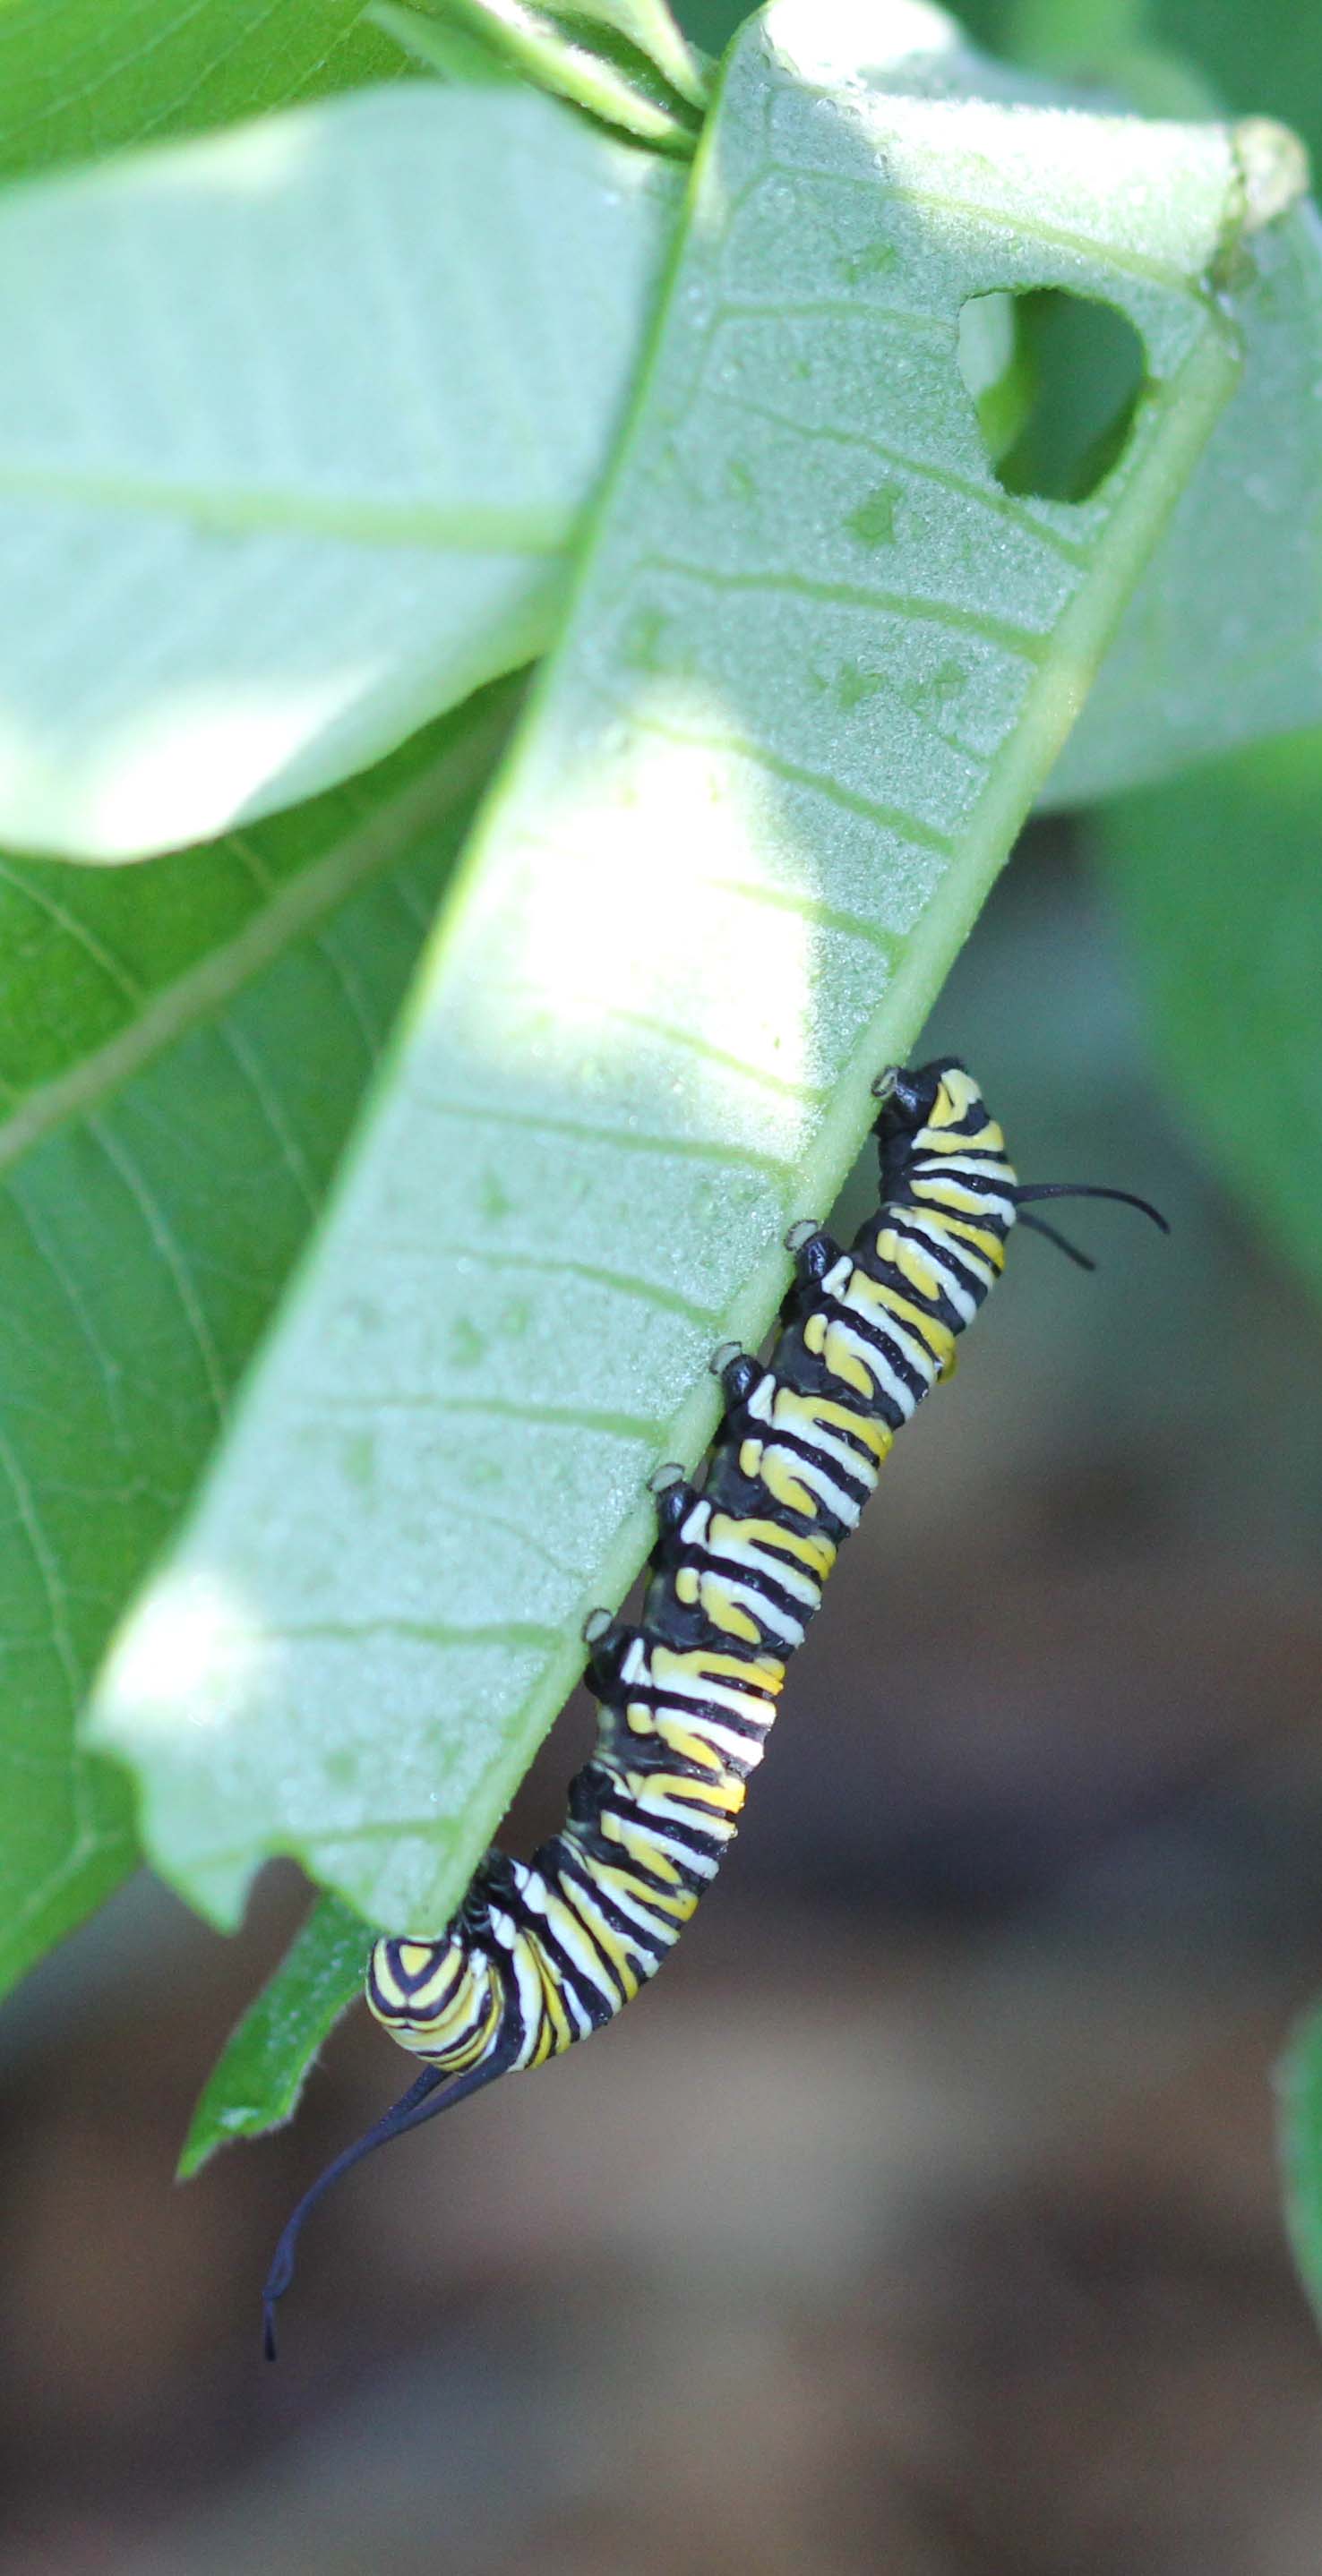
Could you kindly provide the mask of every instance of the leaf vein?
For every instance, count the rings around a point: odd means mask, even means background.
[[[503,1251],[465,1242],[435,1247],[439,1256],[480,1262],[498,1268],[577,1278],[618,1292],[631,1299],[676,1314],[697,1325],[714,1327],[719,1321],[719,1311],[641,1276],[584,1261],[549,1255],[536,1255],[517,1249]]]
[[[743,1167],[787,1180],[794,1168],[787,1158],[743,1148],[735,1148],[725,1142],[691,1137],[657,1135],[535,1112],[510,1110],[435,1097],[426,1103],[433,1115],[465,1121],[481,1120],[534,1134],[544,1132],[622,1150],[672,1155],[677,1158],[710,1161],[733,1170]]]
[[[952,838],[904,809],[885,805],[845,786],[830,773],[811,769],[775,752],[769,746],[731,731],[709,734],[665,723],[649,712],[634,709],[632,720],[638,730],[679,745],[726,752],[742,759],[788,785],[803,787],[820,795],[827,803],[894,833],[912,845],[949,859],[956,853]]]
[[[208,1396],[219,1423],[225,1418],[229,1391],[227,1377],[197,1289],[187,1252],[155,1192],[125,1144],[101,1118],[88,1117],[87,1130],[121,1180],[140,1213],[149,1236],[172,1281],[201,1363]]]
[[[817,579],[782,568],[738,572],[666,556],[642,557],[640,567],[715,590],[801,597],[816,603],[883,611],[920,623],[933,623],[954,633],[969,632],[1031,662],[1040,661],[1051,640],[1048,633],[1013,623],[976,608],[910,594]]]
[[[0,457],[0,493],[184,519],[210,533],[233,535],[272,530],[337,539],[348,544],[423,548],[472,556],[503,554],[555,559],[566,551],[575,513],[561,504],[513,505],[446,502],[418,494],[407,499],[374,501],[344,493],[318,493],[308,490],[209,488],[142,472],[108,473],[72,460],[59,464],[13,454]]]
[[[830,1086],[808,1084],[775,1074],[715,1044],[690,1029],[649,1014],[611,1005],[602,1017],[659,1037],[664,1043],[736,1074],[780,1097],[810,1104],[822,1103],[831,1097]],[[730,881],[722,879],[713,882],[726,886]]]
[[[447,755],[439,788],[431,775],[413,782],[363,826],[284,884],[266,909],[246,922],[233,937],[148,1000],[136,1021],[22,1101],[0,1125],[0,1172],[73,1116],[85,1113],[195,1026],[219,1012],[249,981],[367,879],[395,862],[424,830],[433,829],[477,786],[502,729],[503,710],[499,706]]]
[[[636,1441],[653,1440],[660,1427],[654,1420],[601,1408],[541,1403],[491,1397],[453,1397],[439,1390],[346,1392],[336,1389],[318,1390],[318,1408],[325,1412],[419,1412],[502,1420],[538,1427],[581,1429]]]
[[[844,429],[835,424],[799,421],[770,404],[713,389],[708,398],[746,417],[760,420],[802,438],[805,442],[838,445],[872,456],[880,463],[953,492],[1045,544],[1071,564],[1085,570],[1091,560],[1091,549],[1035,514],[994,483],[978,479],[860,431]]]

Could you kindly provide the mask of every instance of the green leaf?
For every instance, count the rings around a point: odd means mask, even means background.
[[[1006,51],[1024,62],[1077,70],[1082,65],[1109,65],[1122,51],[1137,47],[1142,41],[1148,14],[1147,0],[1012,0],[1003,8],[999,37]]]
[[[1208,8],[1205,0],[1156,0],[1152,10],[1153,28],[1164,44],[1184,48],[1194,54],[1221,96],[1246,110],[1264,111],[1298,126],[1315,153],[1322,153],[1322,16],[1294,0],[1262,0],[1251,10]]]
[[[1317,896],[1322,846],[1322,732],[1315,730],[1203,769],[1193,777],[1120,801],[1094,818],[1094,839],[1125,919],[1162,1060],[1228,1179],[1269,1232],[1322,1293],[1322,1198],[1315,1179],[1322,1162],[1322,912]]]
[[[565,596],[566,551],[609,449],[672,220],[678,176],[523,88],[456,89],[420,80],[0,196],[0,539],[7,561],[6,615],[0,629],[0,830],[14,845],[119,860],[212,834],[331,785],[393,747],[427,718],[541,649]]]
[[[233,1389],[309,1231],[415,957],[476,789],[504,739],[514,700],[509,685],[418,738],[378,772],[243,837],[115,875],[6,861],[0,867],[0,1486],[0,1632],[4,1639],[4,1714],[0,1737],[0,1989],[92,1908],[138,1857],[123,1775],[74,1749],[74,1717],[111,1627],[180,1515],[215,1440]]]
[[[58,0],[4,0],[0,8],[0,177],[35,172],[72,160],[91,159],[146,138],[196,132],[398,73],[400,58],[384,37],[363,23],[363,0],[297,0],[297,7],[271,6],[271,0]]]
[[[1226,295],[1246,349],[1243,378],[1173,516],[1170,530],[1134,597],[1080,721],[1049,784],[1052,805],[1080,803],[1164,775],[1211,754],[1322,719],[1322,222],[1310,203],[1242,239]]]
[[[257,2135],[286,2124],[296,2111],[310,2065],[344,2010],[361,1993],[372,1934],[360,1918],[333,1897],[317,1902],[282,1962],[231,2035],[199,2099],[179,2161],[178,2178],[192,2178],[216,2150],[240,2137]]]
[[[375,1923],[439,1931],[580,1663],[584,1610],[620,1599],[651,1537],[648,1469],[701,1454],[718,1410],[707,1355],[728,1334],[759,1342],[787,1280],[786,1223],[828,1210],[869,1121],[874,1071],[909,1046],[1084,692],[1119,609],[1235,377],[1236,357],[1208,282],[1240,212],[1231,137],[958,99],[966,63],[934,12],[900,14],[900,61],[860,57],[858,8],[782,0],[736,40],[698,157],[695,193],[657,336],[565,625],[410,1005],[403,1041],[316,1250],[249,1382],[233,1436],[176,1553],[126,1624],[99,1688],[92,1738],[135,1766],[148,1847],[167,1877],[220,1924],[235,1922],[257,1861],[290,1850]],[[1008,498],[993,481],[956,356],[966,298],[1052,284],[1117,302],[1144,336],[1152,375],[1124,455],[1081,506]]]
[[[458,32],[489,48],[522,77],[659,149],[689,157],[696,139],[696,120],[643,56],[617,59],[599,42],[585,41],[563,18],[524,0],[436,0]],[[395,35],[415,56],[445,73],[449,30],[442,20],[440,45],[433,49],[425,20],[406,25],[411,13],[392,5],[392,0],[379,0],[372,13],[378,26]]]
[[[1320,2324],[1322,2320],[1322,2008],[1315,2006],[1297,2024],[1276,2074],[1279,2146],[1289,2239],[1300,2277]]]

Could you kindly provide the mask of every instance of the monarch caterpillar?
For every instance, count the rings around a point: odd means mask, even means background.
[[[976,1081],[955,1058],[914,1070],[891,1068],[876,1081],[880,1203],[846,1251],[813,1221],[794,1225],[785,1239],[796,1269],[768,1362],[724,1344],[711,1359],[725,1394],[725,1414],[700,1488],[669,1464],[652,1477],[659,1527],[641,1623],[632,1626],[598,1610],[585,1622],[588,1685],[602,1706],[596,1750],[569,1786],[566,1826],[526,1864],[490,1849],[440,1940],[378,1939],[370,1957],[366,1999],[377,2020],[425,2066],[410,2090],[308,2190],[280,2237],[264,2293],[265,2351],[275,2358],[274,2308],[293,2278],[295,2243],[306,2214],[332,2182],[361,2157],[512,2070],[539,2065],[610,2021],[662,1964],[738,1829],[748,1777],[761,1760],[789,1657],[803,1640],[842,1541],[856,1524],[897,1431],[953,1364],[955,1343],[997,1280],[1015,1221],[1045,1234],[1082,1267],[1093,1265],[1045,1221],[1020,1214],[1029,1201],[1072,1195],[1120,1199],[1165,1226],[1165,1219],[1130,1192],[1064,1183],[1020,1185]]]

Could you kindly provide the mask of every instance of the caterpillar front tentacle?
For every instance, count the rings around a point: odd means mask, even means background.
[[[841,1248],[826,1228],[806,1220],[789,1229],[785,1237],[785,1247],[793,1256],[796,1282],[799,1290],[816,1285],[841,1258]]]
[[[682,1470],[676,1469],[671,1480],[660,1485],[655,1477],[649,1485],[656,1507],[658,1536],[652,1559],[653,1565],[661,1563],[668,1543],[682,1526],[692,1508],[697,1496],[697,1489],[684,1475]]]

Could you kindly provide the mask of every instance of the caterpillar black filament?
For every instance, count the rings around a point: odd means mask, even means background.
[[[814,1223],[796,1225],[787,1238],[797,1272],[767,1364],[727,1345],[714,1355],[727,1409],[700,1488],[669,1466],[653,1478],[660,1526],[641,1623],[632,1627],[598,1611],[587,1621],[588,1684],[602,1705],[597,1748],[570,1785],[566,1826],[525,1864],[491,1849],[441,1940],[380,1939],[371,1954],[366,1997],[375,2016],[425,2067],[404,2099],[328,2168],[294,2212],[277,2249],[265,2294],[266,2348],[274,2355],[273,2306],[292,2280],[294,2244],[305,2214],[329,2184],[361,2156],[511,2070],[539,2065],[610,2021],[661,1966],[734,1838],[749,1776],[761,1760],[789,1657],[802,1642],[841,1543],[856,1524],[897,1431],[953,1363],[956,1336],[972,1321],[1003,1268],[1006,1240],[1027,1200],[1072,1194],[1121,1198],[1165,1222],[1132,1194],[1068,1184],[1020,1185],[975,1080],[949,1058],[915,1071],[892,1069],[877,1082],[880,1203],[847,1252]],[[1081,1260],[1042,1220],[1023,1218]]]

